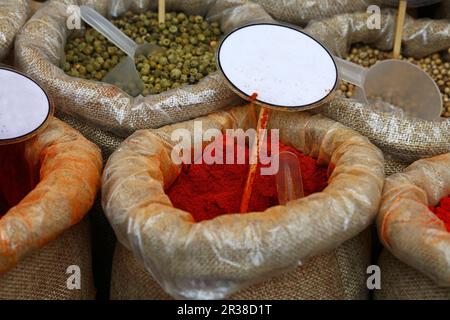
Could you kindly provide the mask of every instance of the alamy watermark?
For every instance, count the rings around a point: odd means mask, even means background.
[[[66,270],[66,274],[70,275],[69,276],[66,281],[66,285],[68,290],[80,290],[81,288],[81,268],[77,265],[70,265]]]
[[[66,23],[68,30],[80,30],[82,27],[81,11],[79,6],[75,5],[69,5],[67,8],[66,12],[68,16]]]
[[[245,148],[235,148],[235,143],[226,143],[224,148],[224,143],[211,143],[204,148],[205,144],[212,141],[220,141],[224,135],[221,130],[214,128],[203,130],[203,125],[202,121],[194,121],[193,132],[187,129],[182,128],[174,130],[171,135],[172,141],[177,143],[174,147],[171,153],[171,158],[173,163],[178,165],[183,164],[246,164],[246,153]],[[257,140],[259,145],[257,156],[250,154],[248,164],[261,164],[261,175],[274,175],[278,173],[279,167],[279,130],[275,129],[267,130],[265,129],[258,132],[254,129],[242,130],[244,129],[228,129],[224,131],[228,142],[230,138],[240,146],[250,145],[250,149]]]
[[[366,273],[369,275],[366,282],[367,288],[370,290],[380,290],[381,288],[381,268],[377,265],[371,265],[367,267]]]
[[[380,30],[381,28],[381,8],[377,5],[370,5],[367,9],[367,13],[371,14],[368,18],[366,24],[368,29],[371,30],[375,30],[373,29]]]

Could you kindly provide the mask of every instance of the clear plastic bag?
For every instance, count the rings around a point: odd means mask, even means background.
[[[329,185],[324,191],[290,202],[285,206],[272,207],[263,212],[224,215],[211,220],[195,223],[190,213],[174,208],[164,191],[179,175],[181,167],[173,163],[170,156],[172,148],[178,143],[171,140],[172,131],[181,127],[194,133],[194,121],[185,122],[153,130],[141,130],[126,139],[110,158],[103,174],[102,193],[102,206],[120,242],[133,252],[164,290],[175,298],[207,299],[222,298],[249,285],[294,269],[309,258],[337,247],[345,241],[354,237],[370,225],[377,214],[384,178],[384,159],[382,153],[364,137],[338,123],[321,116],[308,113],[288,113],[271,111],[269,127],[280,128],[280,141],[296,148],[306,154],[316,158],[320,164],[328,165],[329,175]],[[200,118],[203,128],[215,128],[222,130],[229,128],[245,128],[248,122],[246,106]]]
[[[2,0],[0,3],[0,62],[6,57],[11,49],[16,35],[19,31],[26,21],[30,13],[30,10],[28,0]]]
[[[8,210],[4,216],[0,217],[0,274],[5,272],[12,268],[24,257],[57,237],[64,231],[80,221],[93,205],[95,197],[100,186],[100,177],[102,169],[102,157],[99,149],[80,134],[66,124],[53,118],[42,132],[25,142],[25,158],[28,163],[33,176],[37,176],[39,180],[38,184],[15,206]]]
[[[116,16],[129,9],[136,11],[148,10],[151,6],[155,6],[158,1],[146,0],[131,0],[127,1],[107,0],[98,1],[86,0],[57,0],[51,2],[37,12],[25,26],[16,41],[16,64],[24,72],[39,82],[52,96],[61,112],[72,116],[95,127],[112,132],[116,135],[125,137],[136,130],[146,128],[155,128],[204,115],[239,101],[236,95],[230,90],[220,74],[216,72],[202,79],[198,84],[186,86],[164,92],[158,95],[131,97],[117,87],[106,83],[76,78],[66,75],[60,67],[67,38],[76,30],[68,30],[66,23],[72,11],[68,11],[69,5],[92,4],[101,14]],[[227,0],[171,1],[167,0],[166,11],[181,11],[203,15],[208,19],[219,22],[223,31],[227,32],[240,25],[251,22],[271,19],[269,15],[258,5],[242,0]]]
[[[420,160],[414,163],[403,172],[395,174],[387,178],[383,192],[383,197],[377,221],[379,235],[382,242],[397,258],[410,265],[429,276],[440,286],[450,287],[450,233],[446,229],[443,222],[430,211],[427,206],[436,206],[442,198],[450,195],[450,154],[448,153],[436,157]]]

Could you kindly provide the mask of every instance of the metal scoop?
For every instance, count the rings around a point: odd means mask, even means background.
[[[300,166],[298,157],[293,153],[288,151],[284,151],[279,154],[279,170],[276,176],[276,181],[279,204],[284,205],[290,201],[305,197],[304,196],[304,191],[303,186]]]
[[[386,60],[377,63],[369,69],[340,58],[334,57],[338,67],[340,78],[352,84],[357,86],[360,90],[356,92],[355,98],[363,103],[374,102],[381,104],[387,103],[394,106],[402,108],[409,116],[431,121],[437,121],[441,119],[442,107],[443,106],[442,97],[439,88],[433,79],[423,70],[411,63],[399,60]]]
[[[104,77],[103,81],[117,86],[134,97],[138,95],[144,90],[144,84],[136,68],[135,61],[135,57],[138,55],[143,55],[148,56],[164,50],[157,45],[146,43],[139,45],[131,39],[104,17],[95,10],[87,6],[81,6],[80,8],[81,18],[88,24],[128,55]]]

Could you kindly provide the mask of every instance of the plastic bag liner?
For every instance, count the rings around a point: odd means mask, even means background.
[[[388,113],[375,110],[375,106],[361,104],[349,99],[337,98],[321,110],[323,114],[356,130],[366,136],[384,151],[391,154],[396,158],[410,163],[421,158],[442,154],[450,151],[450,119],[439,122],[424,121],[404,118]],[[340,56],[346,56],[352,43],[366,43],[382,50],[392,50],[396,19],[396,10],[383,10],[381,18],[381,29],[370,30],[367,25],[369,14],[361,13],[340,15],[324,20],[311,22],[305,30],[328,47],[331,51]],[[433,20],[427,19],[415,20],[409,17],[405,21],[403,40],[403,55],[420,58],[450,47],[450,20]]]
[[[107,0],[97,1],[58,0],[51,2],[37,12],[25,26],[16,41],[16,65],[24,72],[32,77],[45,88],[54,99],[60,110],[94,126],[124,137],[138,129],[155,128],[204,115],[236,102],[238,98],[228,87],[220,74],[216,72],[204,78],[197,84],[174,89],[157,95],[131,97],[116,86],[101,82],[70,77],[60,68],[63,59],[64,47],[68,37],[72,36],[77,30],[69,30],[66,23],[71,12],[69,5],[92,4],[101,14],[117,16],[129,9],[136,11],[149,10],[149,4],[156,5],[157,1],[150,0],[122,1]],[[168,11],[183,11],[189,14],[200,14],[210,20],[219,22],[225,33],[240,25],[255,21],[270,20],[270,16],[258,5],[242,0],[227,0],[171,1],[167,0],[165,5]]]
[[[339,14],[361,12],[366,12],[369,6],[380,3],[380,0],[253,0],[253,2],[260,4],[272,17],[278,20],[302,26],[306,25],[310,20],[322,19],[334,16]]]
[[[100,186],[100,178],[102,167],[102,160],[99,148],[87,140],[79,133],[62,122],[53,118],[45,129],[36,136],[25,142],[25,157],[33,174],[38,174],[39,182],[33,190],[17,205],[9,210],[0,220],[0,275],[13,267],[24,257],[57,237],[64,231],[81,220],[90,209]]]
[[[20,29],[25,23],[30,13],[30,10],[28,0],[1,0],[0,3],[0,62],[4,59],[12,48],[13,42],[16,35]]]
[[[443,222],[428,209],[429,205],[434,206],[438,204],[440,200],[450,194],[450,153],[417,161],[410,166],[402,173],[395,174],[387,178],[383,192],[382,202],[377,222],[379,235],[382,242],[397,258],[426,274],[440,285],[450,287],[450,233],[446,230]]]
[[[207,299],[222,298],[248,285],[294,269],[309,258],[336,248],[345,241],[355,236],[370,225],[377,213],[384,180],[384,161],[382,153],[364,137],[340,124],[321,116],[308,113],[287,113],[271,111],[269,127],[280,128],[280,140],[317,159],[320,164],[328,164],[329,174],[329,185],[324,191],[289,203],[285,206],[275,206],[263,212],[225,215],[195,224],[193,217],[187,212],[174,208],[164,190],[172,184],[180,173],[181,167],[173,163],[170,156],[172,148],[178,143],[171,140],[172,131],[179,128],[188,129],[193,136],[194,121],[169,126],[156,130],[143,130],[137,132],[124,141],[108,161],[103,175],[102,190],[102,206],[120,242],[133,252],[163,289],[175,298]],[[248,113],[246,107],[240,107],[201,118],[203,129],[215,128],[223,131],[228,128],[245,128]]]

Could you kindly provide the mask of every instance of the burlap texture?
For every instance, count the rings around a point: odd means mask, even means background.
[[[406,162],[400,161],[390,156],[385,154],[385,172],[386,176],[389,176],[396,173],[403,171],[409,164]]]
[[[442,154],[450,151],[450,120],[445,120],[441,122],[435,122],[417,119],[400,118],[391,114],[371,109],[371,107],[354,101],[342,98],[337,98],[329,104],[329,106],[323,108],[323,114],[354,129],[370,139],[371,141],[386,153],[392,155],[400,161],[408,162],[410,163],[419,159],[426,157]]]
[[[370,232],[367,230],[356,237],[346,242],[331,252],[313,257],[304,265],[299,267],[293,271],[265,281],[233,294],[229,299],[285,300],[290,299],[294,300],[367,299],[369,294],[366,284],[366,269],[370,262]],[[134,258],[132,253],[121,244],[116,247],[113,264],[113,270],[111,288],[111,299],[116,300],[165,300],[172,299],[146,271],[144,267]]]
[[[280,129],[281,141],[317,158],[319,163],[329,165],[329,184],[325,191],[291,202],[286,206],[274,206],[263,212],[222,216],[196,224],[189,213],[172,207],[171,202],[163,190],[177,178],[181,167],[174,164],[169,156],[175,143],[171,139],[171,133],[178,128],[185,128],[193,134],[194,121],[169,126],[156,130],[138,131],[127,139],[110,158],[104,171],[102,193],[103,208],[121,243],[131,249],[168,293],[176,297],[201,298],[221,298],[252,283],[262,281],[279,273],[295,269],[301,263],[314,256],[331,250],[355,236],[370,225],[378,209],[378,202],[384,179],[384,163],[382,153],[365,138],[339,124],[320,115],[297,113],[271,112],[269,126]],[[204,129],[215,128],[222,130],[229,128],[242,128],[247,121],[247,111],[246,106],[200,118]]]
[[[381,2],[378,0],[252,0],[262,6],[274,19],[302,26],[313,20],[322,19],[334,16],[340,14],[360,12],[366,12],[369,6]]]
[[[99,149],[66,124],[52,117],[46,128],[34,137],[25,142],[25,157],[33,175],[39,176],[39,181],[35,188],[17,205],[9,210],[0,220],[0,273],[4,273],[13,267],[22,259],[58,236],[64,231],[80,221],[91,208],[100,185],[100,176],[102,168],[102,159]]]
[[[0,62],[7,56],[13,45],[14,40],[16,35],[20,29],[25,23],[30,13],[30,10],[28,0],[2,0],[0,3]]]
[[[450,150],[450,120],[445,120],[439,123],[427,121],[414,120],[375,110],[373,106],[361,104],[349,99],[337,98],[321,110],[323,114],[356,130],[368,138],[385,152],[392,155],[401,161],[412,162],[421,158],[445,153]],[[381,28],[370,30],[367,25],[368,14],[362,13],[340,15],[324,20],[311,22],[305,30],[323,43],[336,54],[344,57],[353,43],[366,43],[383,50],[391,50],[393,45],[393,38],[395,26],[395,11],[387,10],[382,11]],[[433,20],[427,19],[415,20],[408,17],[405,24],[403,39],[403,54],[407,56],[421,57],[450,47],[450,20]]]
[[[29,256],[8,272],[0,276],[0,299],[17,300],[78,300],[95,299],[95,290],[93,284],[93,279],[91,261],[90,233],[88,220],[83,220],[82,222],[66,231],[57,239],[51,242],[43,248]],[[80,267],[81,275],[81,289],[69,290],[67,287],[67,280],[70,275],[66,273],[68,266],[76,265]]]
[[[442,197],[450,195],[450,153],[417,161],[410,166],[402,173],[395,174],[387,178],[384,188],[382,201],[377,219],[378,232],[381,241],[396,257],[427,275],[440,285],[450,287],[450,234],[446,229],[442,221],[431,212],[427,207],[437,205]]]
[[[228,87],[218,72],[212,74],[195,85],[186,86],[168,91],[158,95],[132,97],[113,85],[96,81],[74,78],[65,74],[61,68],[64,48],[67,38],[73,34],[75,30],[68,30],[66,24],[69,13],[67,9],[70,4],[92,4],[100,13],[117,15],[129,8],[136,11],[148,9],[149,4],[157,4],[150,0],[117,1],[109,0],[98,1],[84,0],[58,0],[51,2],[37,12],[24,27],[17,37],[15,55],[16,65],[42,85],[53,98],[61,112],[72,115],[83,122],[113,133],[117,136],[126,136],[138,129],[154,128],[204,115],[236,102],[238,98]],[[202,15],[209,19],[220,23],[223,31],[227,32],[240,25],[253,21],[272,19],[260,6],[243,0],[222,0],[174,1],[166,1],[167,10],[183,11],[189,13]]]
[[[380,256],[378,264],[381,270],[381,290],[375,290],[374,295],[374,300],[450,300],[450,289],[439,287],[428,277],[394,257],[388,250],[384,250]]]
[[[82,121],[70,115],[59,112],[57,112],[56,117],[61,120],[68,124],[75,129],[81,132],[86,138],[95,143],[99,146],[102,152],[104,163],[110,156],[117,148],[124,139],[113,134],[107,131],[97,128]]]
[[[381,28],[369,29],[370,13],[355,13],[338,15],[327,19],[319,20],[310,22],[305,29],[306,32],[312,35],[335,54],[345,58],[352,44],[359,43],[370,44],[379,49],[384,50],[392,50],[393,45],[396,22],[397,11],[392,9],[386,9],[381,11]],[[405,22],[402,40],[402,55],[420,58],[439,51],[446,49],[450,47],[450,24],[448,20],[417,19],[407,16]]]

